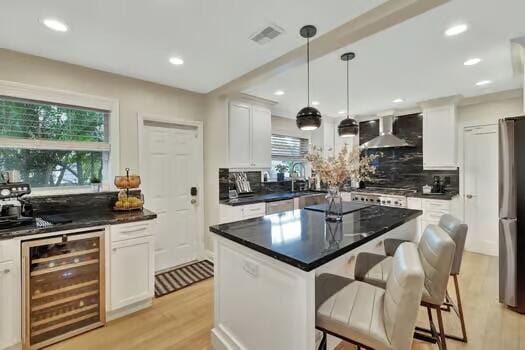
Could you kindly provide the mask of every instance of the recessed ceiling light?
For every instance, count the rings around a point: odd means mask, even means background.
[[[490,80],[484,80],[477,82],[476,85],[479,86],[483,86],[491,84],[493,82]]]
[[[279,96],[281,96],[285,94],[286,93],[282,90],[278,90],[274,92],[274,95]]]
[[[67,32],[69,29],[67,25],[63,22],[56,19],[48,18],[42,19],[42,23],[47,27],[52,30],[60,32]]]
[[[394,99],[393,102],[396,103],[400,103],[404,102],[404,99],[398,98],[396,99]]]
[[[171,57],[169,60],[170,63],[174,65],[180,65],[184,64],[184,60],[182,58],[178,57]]]
[[[448,36],[455,36],[460,34],[463,33],[468,30],[468,26],[465,24],[461,24],[451,27],[445,31],[445,35]]]
[[[479,58],[473,58],[466,60],[464,63],[465,66],[470,66],[475,65],[481,62],[482,60]]]
[[[345,110],[342,110],[338,111],[338,114],[344,114],[347,112]]]
[[[318,101],[312,101],[311,105],[312,104],[314,106],[316,106],[320,104],[320,102]]]

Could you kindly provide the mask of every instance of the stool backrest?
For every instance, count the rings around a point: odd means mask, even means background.
[[[441,305],[445,297],[448,282],[455,252],[455,243],[445,231],[436,225],[428,225],[424,232],[418,245],[418,250],[422,265],[425,272],[425,280],[424,284],[425,288],[425,300],[436,305]]]
[[[454,259],[453,264],[451,270],[451,275],[459,274],[465,245],[468,228],[468,226],[464,223],[455,217],[449,214],[446,214],[441,217],[438,225],[449,234],[452,239],[456,245]]]
[[[396,251],[392,264],[392,269],[387,281],[384,297],[383,317],[386,333],[394,349],[409,349],[411,344],[421,298],[424,279],[424,271],[420,261],[416,245],[413,243],[403,243]]]

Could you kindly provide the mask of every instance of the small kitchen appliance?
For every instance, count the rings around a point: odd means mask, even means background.
[[[31,206],[23,200],[23,196],[31,193],[31,188],[29,184],[25,183],[5,183],[0,185],[0,229],[4,229],[27,224],[33,224],[35,221],[31,214]]]

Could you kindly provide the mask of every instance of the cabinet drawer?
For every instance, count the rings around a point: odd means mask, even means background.
[[[421,210],[422,208],[422,199],[420,198],[407,198],[407,208],[410,209]]]
[[[432,212],[434,213],[428,213],[426,211],[423,217],[423,221],[425,221],[432,224],[438,224],[440,219],[441,219],[442,215],[445,215],[442,213],[438,213]]]
[[[127,224],[115,225],[111,226],[111,242],[115,242],[130,239],[152,235],[151,227],[149,221],[142,221],[140,222],[131,223]]]
[[[448,213],[450,210],[450,201],[446,200],[434,200],[426,199],[422,201],[423,210],[425,211],[429,210],[430,211],[437,211],[444,212]]]
[[[257,217],[264,216],[266,211],[266,207],[265,203],[256,203],[258,204],[254,204],[242,206],[242,218],[245,219],[253,218]]]

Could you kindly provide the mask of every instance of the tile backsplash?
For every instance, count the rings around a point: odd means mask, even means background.
[[[380,156],[372,163],[376,168],[376,173],[373,180],[366,185],[373,186],[412,188],[420,189],[423,185],[427,184],[431,185],[433,181],[433,176],[440,176],[443,182],[447,177],[449,180],[448,189],[454,191],[459,191],[459,170],[451,171],[433,171],[423,170],[423,153],[422,116],[418,113],[398,117],[394,123],[393,130],[395,135],[407,141],[412,147],[387,148],[363,151],[369,154],[375,154]],[[379,135],[379,120],[360,122],[360,144],[361,144]]]

